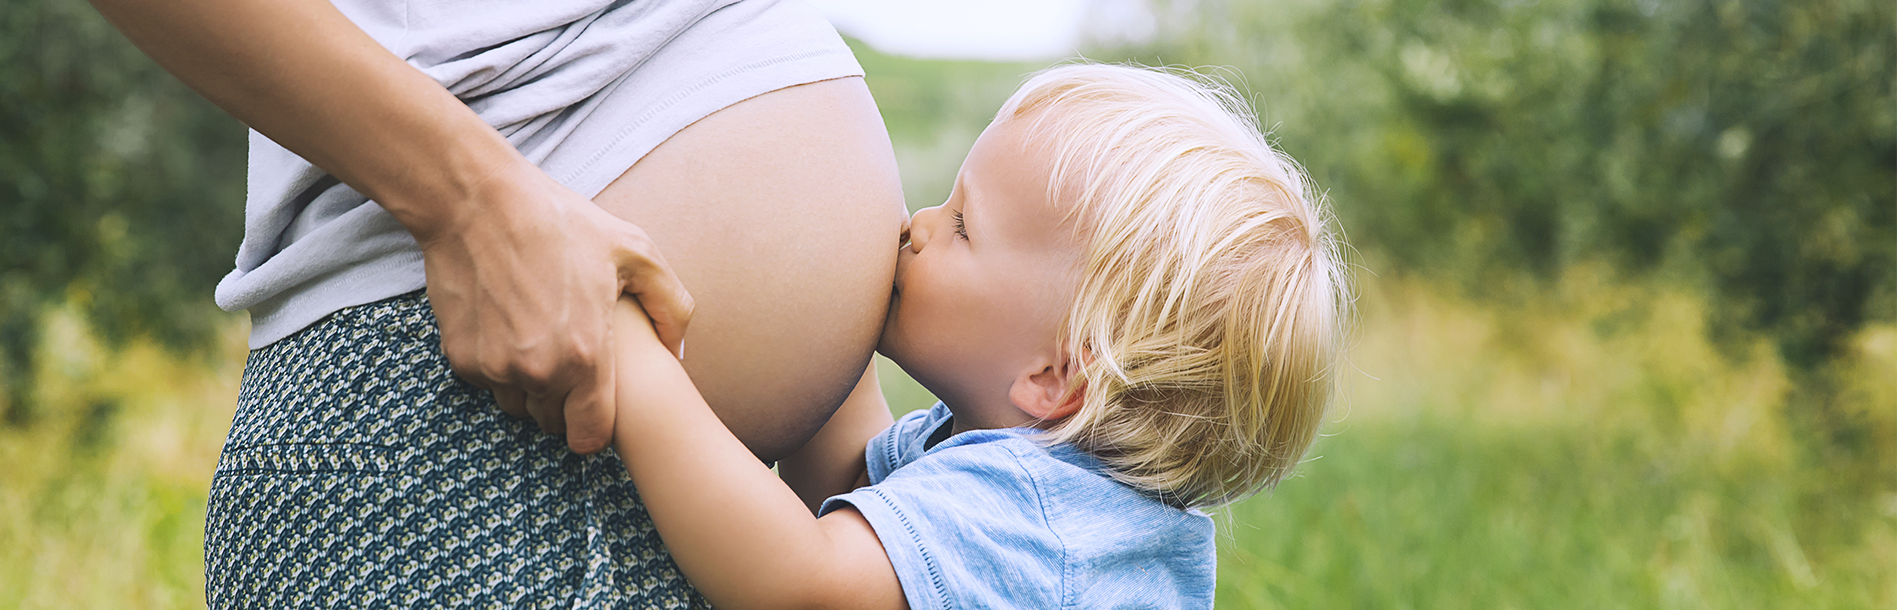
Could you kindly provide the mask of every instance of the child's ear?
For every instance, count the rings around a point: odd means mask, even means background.
[[[1036,361],[1035,365],[1023,371],[1010,388],[1009,397],[1015,407],[1028,415],[1044,421],[1056,421],[1067,417],[1077,411],[1082,404],[1085,388],[1075,388],[1072,392],[1068,392],[1069,384],[1078,372],[1078,364],[1061,355],[1057,357]]]

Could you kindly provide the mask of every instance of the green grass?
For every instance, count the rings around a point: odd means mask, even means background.
[[[1486,422],[1463,405],[1398,412],[1365,404],[1363,412],[1332,425],[1298,475],[1262,496],[1213,512],[1220,526],[1218,608],[1877,608],[1897,599],[1897,495],[1850,493],[1817,469],[1771,464],[1748,452],[1719,456],[1664,442],[1658,431],[1505,418]],[[887,360],[878,358],[886,394],[896,415],[932,404],[935,399]],[[1811,502],[1848,504],[1845,522],[1815,523]],[[1841,545],[1800,538],[1842,535]]]
[[[1785,470],[1726,477],[1717,465],[1640,451],[1644,440],[1607,431],[1566,428],[1484,428],[1469,422],[1423,417],[1354,425],[1320,443],[1321,458],[1273,493],[1233,507],[1224,513],[1218,605],[1222,608],[1860,608],[1887,607],[1892,599],[1892,515],[1861,514],[1862,545],[1816,549],[1800,537],[1798,478],[1823,474]]]
[[[46,406],[31,427],[0,426],[0,557],[0,608],[203,608],[203,529],[206,498],[215,461],[234,409],[246,327],[234,321],[224,339],[222,357],[211,363],[180,359],[140,342],[118,353],[101,350],[73,315],[54,315],[42,351],[39,392]]]
[[[1700,301],[1665,291],[1591,284],[1571,288],[1592,298],[1553,295],[1503,310],[1443,297],[1426,285],[1382,281],[1365,290],[1363,321],[1343,399],[1304,467],[1276,490],[1214,513],[1220,525],[1219,608],[1887,608],[1897,604],[1897,484],[1885,460],[1827,457],[1823,444],[1799,437],[1786,411],[1789,384],[1769,352],[1734,358],[1711,348],[1700,326]],[[177,361],[147,346],[110,354],[96,349],[67,316],[47,345],[44,396],[64,408],[28,429],[0,428],[0,608],[202,608],[202,532],[206,489],[234,399],[242,349],[241,325],[235,325],[223,360],[207,365]],[[1863,332],[1854,359],[1836,371],[1865,416],[1864,435],[1887,444],[1897,421],[1897,327]],[[895,412],[925,407],[934,399],[883,360],[885,390]],[[101,425],[73,405],[115,404]]]

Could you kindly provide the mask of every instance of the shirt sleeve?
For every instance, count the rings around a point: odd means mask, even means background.
[[[911,609],[1000,607],[1053,608],[1061,606],[1065,549],[1049,524],[1035,482],[1010,449],[997,443],[947,448],[906,465],[877,484],[825,501],[824,514],[846,505],[855,507],[872,526],[890,559]]]

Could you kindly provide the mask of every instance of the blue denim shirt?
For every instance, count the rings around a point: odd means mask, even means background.
[[[846,505],[855,507],[873,527],[894,566],[910,608],[1212,608],[1215,579],[1214,524],[1204,513],[1171,507],[1106,476],[1097,460],[1068,445],[1045,447],[1031,440],[1033,429],[973,430],[928,445],[951,421],[949,411],[939,403],[933,409],[910,413],[870,441],[866,453],[871,486],[827,499],[820,512],[827,513]]]

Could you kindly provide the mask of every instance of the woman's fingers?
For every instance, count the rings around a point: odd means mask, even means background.
[[[566,412],[568,404],[567,395],[540,394],[528,393],[526,397],[526,409],[544,432],[555,435],[563,434],[568,431]]]
[[[441,328],[442,346],[455,371],[471,382],[494,391],[504,410],[529,416],[550,434],[568,434],[572,449],[584,453],[602,450],[610,442],[610,397],[599,393],[600,370],[610,368],[608,315],[622,291],[625,273],[619,270],[643,233],[633,226],[600,210],[597,205],[550,179],[535,166],[514,166],[483,183],[471,207],[486,210],[483,219],[449,223],[421,241],[429,295]]]
[[[515,388],[507,387],[494,392],[495,399],[501,410],[511,416],[518,418],[526,418],[530,415],[526,405],[525,393]]]
[[[643,289],[633,292],[649,317],[660,342],[678,359],[684,359],[683,341],[695,305],[690,295],[669,268],[663,269],[663,274],[642,282]]]
[[[624,232],[619,240],[625,246],[618,267],[624,293],[635,296],[645,317],[649,317],[661,343],[677,358],[683,359],[683,342],[695,305],[692,297],[656,245],[642,229],[596,208],[599,215],[612,224],[623,226]]]
[[[614,401],[614,363],[609,346],[602,357],[595,360],[596,365],[593,374],[577,383],[562,405],[568,444],[575,452],[592,453],[610,446],[616,413]]]
[[[567,435],[570,448],[588,454],[609,446],[611,440],[613,364],[609,323],[611,309],[624,293],[633,295],[647,312],[662,344],[677,357],[694,307],[686,288],[643,229],[608,213],[529,166],[494,181],[483,194],[500,202],[482,222],[461,223],[422,242],[430,297],[441,325],[443,349],[456,371],[476,384],[494,390],[503,410],[532,417],[547,433]]]

